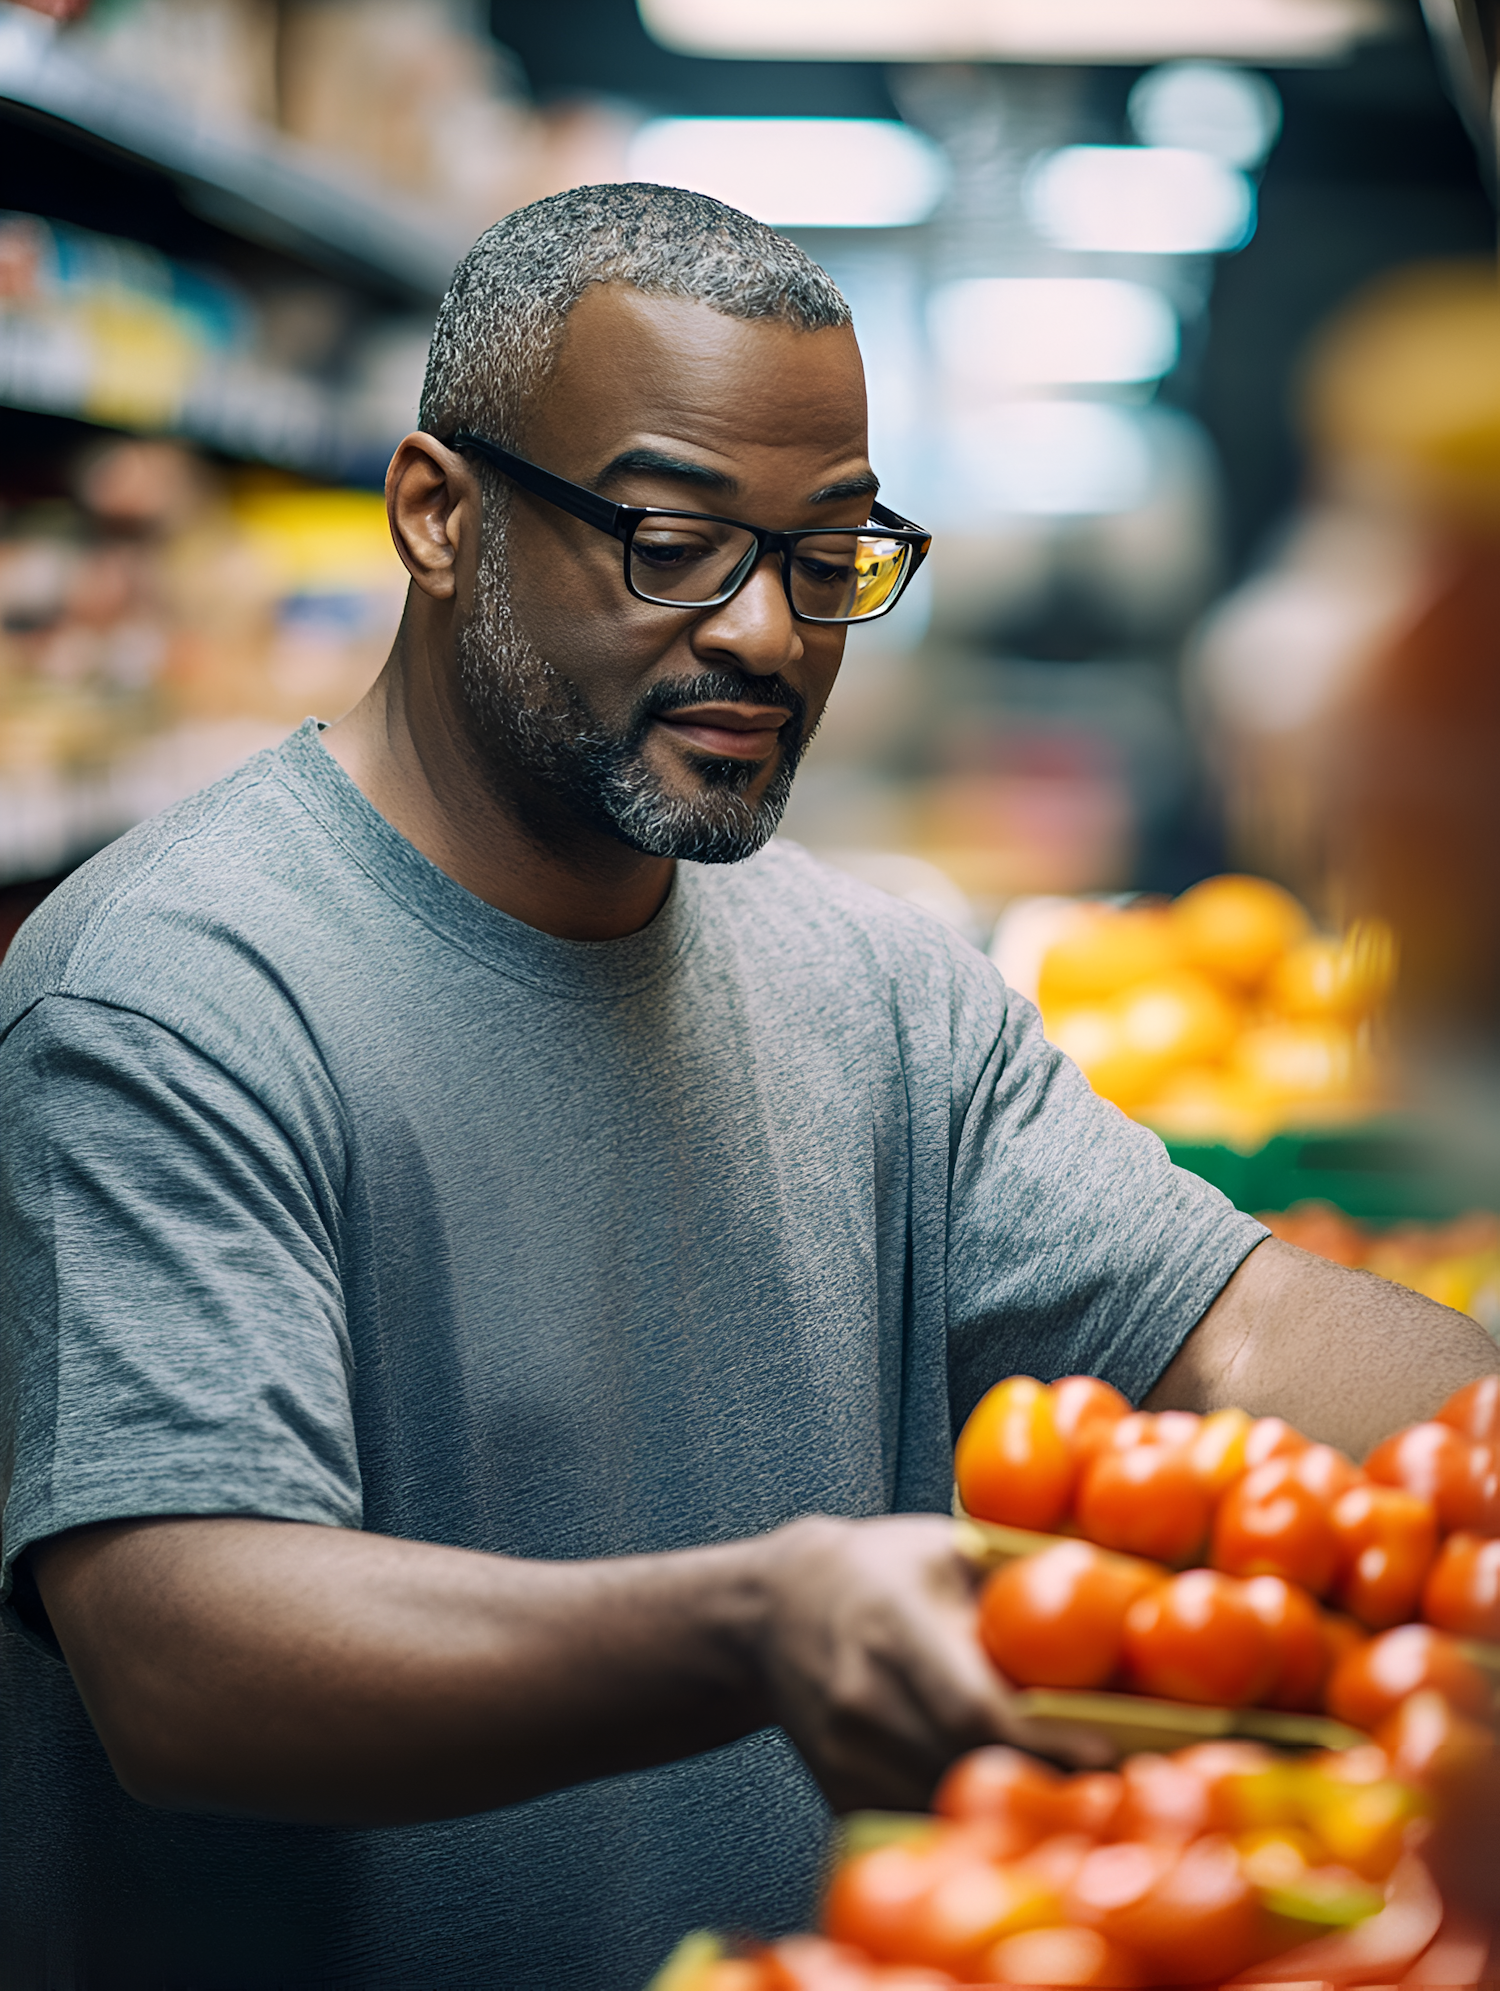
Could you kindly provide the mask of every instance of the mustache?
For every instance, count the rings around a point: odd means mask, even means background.
[[[639,699],[632,712],[628,735],[633,743],[641,741],[654,720],[680,708],[713,703],[745,703],[785,707],[790,715],[780,731],[784,746],[800,739],[805,725],[806,699],[779,675],[752,678],[730,671],[709,671],[689,679],[652,685]]]

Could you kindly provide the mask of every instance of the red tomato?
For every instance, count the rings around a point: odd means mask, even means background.
[[[1266,1575],[1247,1580],[1243,1596],[1271,1634],[1277,1668],[1272,1682],[1263,1697],[1263,1704],[1277,1709],[1317,1712],[1321,1705],[1321,1691],[1329,1669],[1329,1657],[1317,1604],[1306,1591],[1280,1577]]]
[[[1016,1749],[991,1745],[971,1752],[954,1763],[938,1786],[931,1805],[935,1814],[962,1823],[983,1823],[1001,1828],[1003,1839],[996,1844],[994,1857],[1013,1858],[1059,1828],[1054,1822],[1065,1780],[1050,1766]]]
[[[1118,1668],[1126,1614],[1132,1603],[1159,1579],[1159,1573],[1142,1564],[1109,1554],[1084,1541],[1069,1541],[1018,1560],[991,1574],[979,1596],[979,1635],[986,1652],[999,1671],[1018,1685],[1086,1688],[1102,1686]]]
[[[1210,1558],[1214,1567],[1236,1576],[1277,1575],[1319,1596],[1334,1578],[1338,1545],[1330,1518],[1319,1498],[1297,1477],[1295,1459],[1281,1456],[1251,1470],[1224,1495],[1215,1518]]]
[[[1456,1502],[1468,1479],[1470,1446],[1451,1426],[1435,1420],[1406,1427],[1381,1443],[1369,1455],[1365,1464],[1368,1476],[1379,1483],[1400,1488],[1431,1500],[1444,1527],[1458,1525]]]
[[[1402,1489],[1370,1483],[1352,1488],[1335,1502],[1331,1517],[1340,1550],[1336,1600],[1340,1607],[1376,1631],[1403,1623],[1416,1614],[1424,1583],[1437,1549],[1437,1519],[1430,1501]]]
[[[1452,1396],[1437,1413],[1437,1420],[1452,1427],[1473,1442],[1500,1443],[1500,1375],[1488,1375],[1462,1388]]]
[[[1162,1862],[1160,1849],[1125,1842],[1098,1849],[1082,1867],[1067,1900],[1070,1913],[1146,1960],[1153,1984],[1217,1983],[1243,1969],[1254,1957],[1262,1921],[1255,1891],[1246,1878],[1234,1847],[1227,1838],[1211,1835],[1197,1840]]]
[[[1348,1655],[1336,1668],[1326,1693],[1327,1712],[1356,1728],[1372,1731],[1388,1718],[1408,1695],[1428,1690],[1439,1692],[1461,1713],[1484,1719],[1489,1713],[1492,1692],[1484,1675],[1464,1657],[1453,1640],[1443,1633],[1425,1625],[1406,1624],[1380,1634]]]
[[[1023,1528],[1047,1530],[1063,1517],[1075,1475],[1074,1463],[1056,1426],[1051,1395],[1033,1378],[1018,1376],[992,1387],[974,1409],[960,1434],[955,1451],[955,1473],[962,1504],[976,1518]]]
[[[1330,1446],[1315,1443],[1300,1453],[1291,1455],[1294,1476],[1327,1507],[1351,1487],[1365,1482],[1366,1474],[1343,1453]]]
[[[1422,1594],[1422,1617],[1429,1623],[1461,1637],[1500,1642],[1500,1540],[1488,1539],[1466,1532],[1456,1532],[1446,1539],[1429,1573]]]
[[[1122,1801],[1110,1828],[1112,1838],[1179,1847],[1209,1827],[1213,1776],[1186,1751],[1169,1757],[1145,1751],[1126,1760],[1121,1769]]]
[[[1324,1610],[1321,1614],[1320,1625],[1325,1652],[1325,1682],[1349,1654],[1369,1643],[1369,1635],[1364,1627],[1350,1617]]]
[[[880,1846],[841,1862],[834,1872],[825,1897],[821,1921],[824,1933],[835,1942],[857,1945],[876,1957],[899,1961],[909,1956],[920,1907],[944,1873],[954,1868],[953,1835],[937,1831],[930,1835]]]
[[[1263,1417],[1255,1420],[1246,1435],[1245,1460],[1247,1468],[1255,1468],[1274,1458],[1293,1456],[1308,1448],[1310,1441],[1279,1417]]]
[[[1192,1448],[1200,1438],[1204,1419],[1194,1413],[1171,1410],[1155,1413],[1150,1442],[1173,1447]]]
[[[1076,1461],[1080,1463],[1108,1443],[1114,1427],[1132,1412],[1128,1401],[1109,1384],[1096,1377],[1079,1375],[1061,1379],[1050,1386],[1054,1419],[1057,1430]]]
[[[1444,1527],[1459,1528],[1486,1536],[1500,1536],[1500,1447],[1487,1443],[1474,1443],[1467,1448],[1459,1474],[1446,1490],[1439,1508],[1439,1517]]]
[[[1208,1528],[1210,1502],[1186,1450],[1150,1443],[1100,1452],[1083,1474],[1074,1514],[1083,1533],[1102,1546],[1172,1564],[1190,1560],[1200,1549]]]
[[[1175,1577],[1146,1594],[1131,1607],[1125,1622],[1124,1658],[1131,1685],[1144,1694],[1213,1705],[1240,1706],[1255,1702],[1275,1677],[1276,1655],[1273,1635],[1247,1599],[1244,1585],[1213,1570],[1193,1570]]]
[[[1093,1929],[1052,1927],[1013,1936],[996,1945],[985,1957],[985,1982],[1015,1986],[1079,1986],[1124,1987],[1144,1985],[1146,1975],[1138,1960]]]
[[[1388,1759],[1390,1775],[1428,1790],[1443,1790],[1475,1763],[1487,1766],[1494,1756],[1495,1742],[1490,1730],[1457,1713],[1441,1693],[1423,1692],[1407,1696],[1377,1731],[1376,1741]]]
[[[1002,1867],[977,1853],[941,1876],[916,1906],[906,1946],[900,1961],[969,1975],[969,1967],[985,1951],[1008,1936],[1058,1920],[1061,1895],[1045,1878],[1017,1863]]]

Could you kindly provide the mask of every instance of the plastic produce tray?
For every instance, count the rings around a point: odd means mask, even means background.
[[[1283,1210],[1309,1198],[1327,1201],[1351,1216],[1379,1223],[1407,1220],[1444,1221],[1479,1207],[1496,1207],[1497,1184],[1480,1182],[1454,1164],[1431,1133],[1411,1121],[1389,1118],[1348,1128],[1277,1134],[1258,1150],[1246,1154],[1226,1146],[1167,1141],[1172,1161],[1211,1182],[1244,1211]]]

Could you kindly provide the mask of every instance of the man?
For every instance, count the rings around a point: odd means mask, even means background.
[[[972,1637],[972,1581],[945,1521],[954,1426],[998,1375],[1095,1370],[1151,1404],[1275,1409],[1354,1449],[1494,1364],[1487,1338],[1457,1314],[1277,1245],[1092,1093],[984,962],[931,921],[767,841],[839,667],[848,618],[895,597],[925,538],[875,506],[859,359],[838,291],[791,245],[716,202],[653,187],[594,187],[548,199],[492,228],[462,265],[438,321],[421,416],[389,474],[391,528],[413,584],[389,667],[364,704],[321,736],[315,725],[85,866],[26,929],[5,971],[5,1565],[1,1942],[15,1985],[638,1987],[684,1930],[704,1923],[774,1932],[808,1916],[831,1802],[916,1804],[957,1750],[1014,1728]]]

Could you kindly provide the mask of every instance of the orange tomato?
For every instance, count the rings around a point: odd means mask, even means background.
[[[1125,1842],[1100,1848],[1083,1864],[1067,1899],[1070,1912],[1149,1964],[1152,1984],[1218,1983],[1240,1971],[1254,1956],[1262,1922],[1257,1895],[1246,1877],[1237,1852],[1228,1839],[1211,1834],[1162,1859],[1162,1849]]]
[[[759,1959],[765,1991],[880,1991],[890,1981],[859,1949],[813,1936],[802,1935],[782,1938]]]
[[[1056,1429],[1076,1461],[1081,1463],[1108,1442],[1113,1428],[1132,1411],[1127,1399],[1101,1378],[1076,1374],[1059,1380],[1049,1386]]]
[[[941,1875],[916,1905],[900,1962],[969,1975],[969,1967],[997,1942],[1026,1930],[1057,1923],[1061,1907],[1060,1892],[1040,1875],[1017,1863],[1005,1868],[976,1854]]]
[[[1500,1536],[1500,1447],[1486,1442],[1476,1442],[1467,1447],[1460,1472],[1444,1491],[1439,1511],[1444,1526],[1463,1529],[1486,1536]]]
[[[1429,1691],[1407,1696],[1377,1731],[1376,1741],[1387,1757],[1392,1775],[1424,1788],[1440,1788],[1451,1779],[1454,1771],[1493,1755],[1495,1744],[1491,1730],[1458,1714],[1442,1694]]]
[[[1322,1688],[1329,1669],[1329,1656],[1317,1604],[1306,1591],[1278,1576],[1260,1575],[1244,1583],[1244,1597],[1271,1635],[1276,1664],[1274,1678],[1262,1697],[1265,1705],[1280,1709],[1311,1712],[1320,1709]]]
[[[1470,1532],[1456,1532],[1447,1538],[1429,1572],[1422,1593],[1422,1617],[1429,1623],[1458,1636],[1500,1642],[1500,1540],[1486,1539]]]
[[[1294,1455],[1309,1448],[1310,1442],[1281,1418],[1269,1416],[1255,1419],[1246,1435],[1245,1448],[1245,1462],[1248,1469],[1267,1463],[1272,1459]]]
[[[1245,1412],[1236,1408],[1227,1408],[1204,1418],[1194,1439],[1191,1454],[1194,1471],[1213,1501],[1223,1494],[1245,1469],[1245,1447],[1252,1421]]]
[[[939,1784],[931,1805],[935,1814],[960,1823],[983,1823],[1003,1828],[1003,1841],[996,1846],[995,1857],[1010,1858],[1026,1850],[1051,1831],[1063,1778],[1046,1763],[1015,1749],[994,1744],[970,1752],[954,1763]]]
[[[987,1654],[1002,1674],[1020,1686],[1101,1687],[1118,1667],[1126,1614],[1133,1602],[1159,1580],[1159,1573],[1144,1565],[1105,1553],[1087,1542],[1070,1541],[1011,1563],[989,1577],[980,1595],[979,1636]]]
[[[1057,1428],[1050,1393],[1032,1378],[1016,1375],[990,1389],[971,1413],[959,1437],[955,1453],[955,1474],[961,1499],[968,1512],[979,1519],[1042,1531],[1053,1527],[1065,1511],[1076,1468]]]
[[[1238,1706],[1254,1702],[1269,1688],[1276,1671],[1274,1636],[1245,1595],[1245,1586],[1213,1570],[1195,1570],[1173,1577],[1133,1603],[1125,1620],[1124,1659],[1131,1685],[1145,1694],[1213,1705]]]
[[[1304,1451],[1293,1455],[1293,1471],[1296,1478],[1326,1506],[1330,1506],[1349,1487],[1363,1483],[1366,1474],[1343,1453],[1326,1444],[1313,1444]]]
[[[1008,1938],[989,1951],[984,1961],[985,1981],[995,1984],[1060,1987],[1128,1987],[1146,1984],[1144,1967],[1128,1953],[1093,1929],[1056,1927],[1040,1929]]]
[[[1101,1451],[1086,1469],[1076,1497],[1075,1518],[1084,1534],[1105,1547],[1171,1564],[1189,1560],[1199,1551],[1208,1530],[1210,1499],[1195,1471],[1187,1448],[1144,1443]]]
[[[1490,1713],[1491,1691],[1484,1675],[1463,1656],[1455,1642],[1444,1633],[1426,1625],[1406,1624],[1384,1632],[1347,1655],[1334,1671],[1326,1693],[1327,1712],[1356,1728],[1372,1732],[1385,1721],[1408,1695],[1429,1690],[1442,1694],[1460,1713],[1482,1719]]]
[[[957,1867],[953,1834],[936,1832],[918,1838],[893,1842],[846,1859],[835,1868],[825,1896],[821,1921],[824,1932],[832,1941],[856,1945],[875,1957],[898,1961],[908,1957],[920,1908],[943,1874]]]
[[[1279,1455],[1250,1471],[1226,1492],[1215,1517],[1210,1558],[1213,1567],[1239,1577],[1277,1575],[1319,1596],[1326,1590],[1335,1573],[1338,1543],[1330,1516],[1320,1499],[1297,1477],[1295,1459]]]
[[[1455,1502],[1467,1480],[1471,1447],[1451,1425],[1434,1420],[1409,1426],[1386,1439],[1369,1454],[1364,1468],[1370,1478],[1382,1484],[1400,1488],[1431,1501],[1445,1526],[1457,1525]]]
[[[1336,1600],[1340,1607],[1374,1630],[1384,1630],[1414,1617],[1437,1547],[1437,1519],[1431,1501],[1399,1488],[1369,1483],[1351,1488],[1335,1502],[1331,1516],[1339,1551]]]
[[[1203,1764],[1192,1751],[1165,1756],[1148,1751],[1128,1758],[1121,1767],[1122,1799],[1109,1832],[1112,1838],[1178,1847],[1209,1829],[1213,1782],[1223,1765]]]
[[[1437,1413],[1437,1420],[1448,1425],[1473,1442],[1492,1443],[1500,1440],[1500,1375],[1490,1375],[1478,1379],[1454,1393]]]

